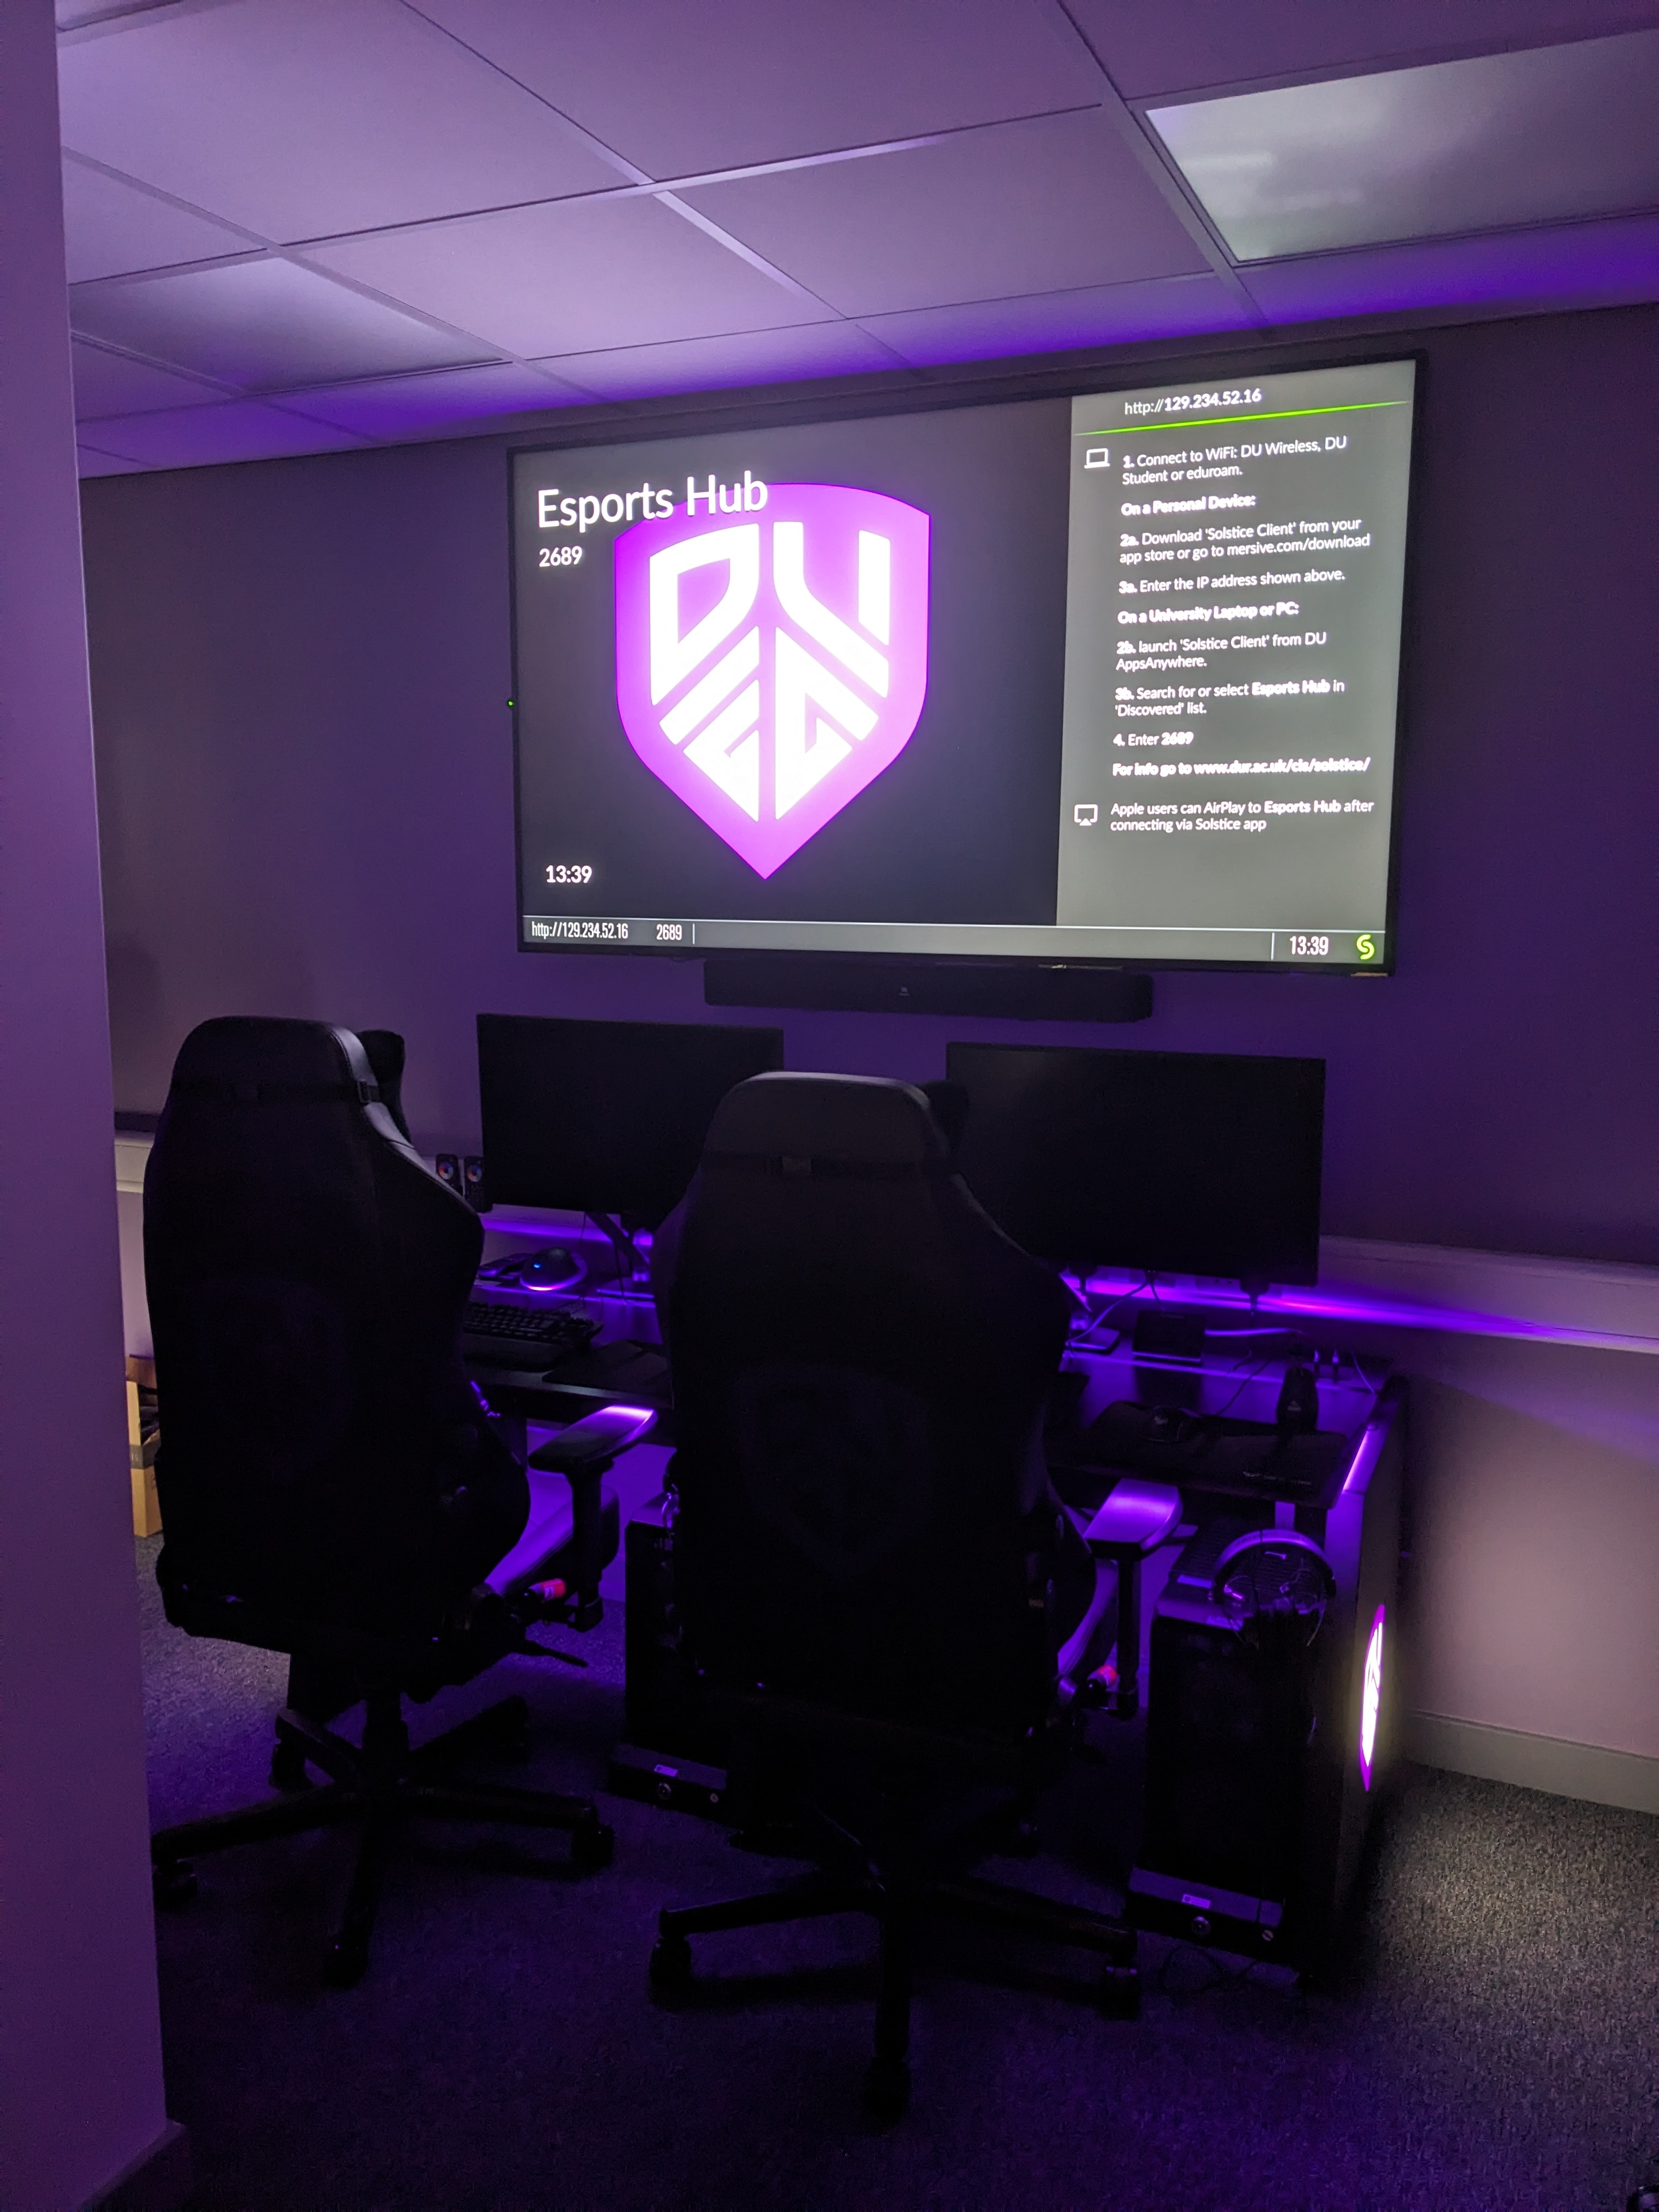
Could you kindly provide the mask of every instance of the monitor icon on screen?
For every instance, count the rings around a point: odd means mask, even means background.
[[[1085,449],[1085,471],[1109,467],[1109,455],[1108,448],[1102,447]]]
[[[1073,814],[1074,823],[1079,826],[1088,827],[1097,825],[1099,817],[1098,804],[1079,803],[1074,806]]]

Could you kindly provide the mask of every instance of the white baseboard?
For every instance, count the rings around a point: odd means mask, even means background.
[[[1405,1715],[1402,1748],[1407,1758],[1431,1766],[1585,1801],[1659,1815],[1659,1758],[1579,1743],[1426,1713]]]

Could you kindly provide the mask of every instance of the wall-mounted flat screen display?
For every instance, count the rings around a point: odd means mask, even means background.
[[[520,940],[525,948],[819,951],[1153,964],[1388,969],[1393,795],[1415,365],[1392,362],[827,422],[514,454],[512,467]]]

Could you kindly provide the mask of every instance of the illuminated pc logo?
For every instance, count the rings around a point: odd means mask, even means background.
[[[1371,1785],[1382,1691],[1385,1607],[1379,1605],[1373,1622],[1364,1661],[1359,1745],[1359,1763],[1363,1787],[1368,1790]]]
[[[884,495],[839,486],[777,483],[766,487],[764,513],[714,528],[703,514],[640,521],[615,541],[617,707],[630,744],[644,764],[763,878],[769,878],[890,766],[914,733],[926,694],[930,520],[924,512]]]

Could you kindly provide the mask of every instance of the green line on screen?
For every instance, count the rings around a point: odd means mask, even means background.
[[[1109,431],[1103,429],[1073,432],[1073,437],[1098,437],[1133,430],[1138,432],[1177,428],[1206,427],[1240,422],[1261,422],[1347,411],[1366,411],[1409,404],[1403,400],[1340,404],[1328,406],[1273,411],[1266,414],[1249,414],[1206,417],[1183,416],[1155,420],[1127,420]]]

